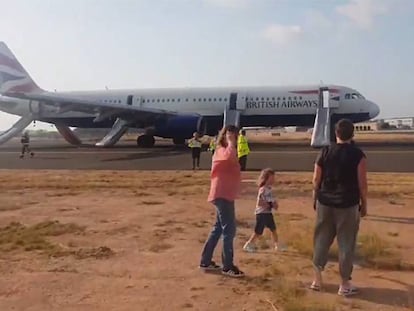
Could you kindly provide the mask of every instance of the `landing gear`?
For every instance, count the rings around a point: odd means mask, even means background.
[[[149,135],[142,135],[137,138],[137,143],[138,147],[146,148],[150,148],[154,146],[155,142],[155,140],[153,136]]]
[[[176,145],[185,145],[185,138],[173,138],[173,143]]]

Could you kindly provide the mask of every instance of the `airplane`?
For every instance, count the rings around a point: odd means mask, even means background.
[[[182,144],[196,132],[212,136],[216,135],[223,125],[231,123],[241,127],[280,127],[289,126],[316,127],[317,119],[324,120],[322,126],[326,126],[325,122],[347,118],[354,122],[366,121],[376,117],[380,111],[378,105],[366,99],[356,90],[348,87],[335,85],[327,85],[323,88],[328,90],[329,114],[328,121],[319,118],[318,114],[322,115],[321,100],[321,88],[317,85],[302,86],[230,87],[142,89],[59,92],[49,92],[42,89],[36,84],[4,42],[0,42],[0,110],[21,117],[10,129],[0,135],[0,144],[18,135],[34,120],[53,124],[68,143],[77,145],[82,143],[70,128],[108,128],[108,134],[95,145],[106,147],[115,145],[129,128],[137,128],[145,130],[143,135],[138,136],[136,144],[140,147],[152,147],[155,142],[154,137],[171,138],[175,144]]]

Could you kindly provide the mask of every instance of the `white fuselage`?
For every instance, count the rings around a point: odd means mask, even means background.
[[[318,101],[318,86],[297,86],[295,87],[266,87],[200,88],[155,89],[129,90],[110,90],[83,92],[70,92],[58,93],[66,97],[96,100],[102,102],[114,103],[121,106],[130,104],[136,106],[168,110],[183,113],[196,113],[202,116],[221,116],[225,108],[229,103],[231,93],[237,93],[239,106],[243,116],[264,116],[315,115]],[[341,115],[359,115],[366,114],[371,118],[375,117],[379,111],[378,106],[362,97],[357,91],[346,87],[335,86],[328,87],[339,91],[332,94],[331,98],[338,96],[339,106],[335,113]],[[39,109],[38,103],[33,102],[29,104],[28,101],[10,98],[0,97],[0,110],[13,114],[22,116]],[[92,113],[70,112],[59,113],[57,108],[51,105],[42,105],[39,117],[45,119],[92,118]],[[132,95],[132,100],[128,101],[128,96]]]

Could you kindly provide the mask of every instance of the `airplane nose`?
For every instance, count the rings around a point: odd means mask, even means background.
[[[380,112],[380,109],[378,105],[373,102],[368,102],[369,107],[368,109],[370,118],[372,119],[378,116]]]

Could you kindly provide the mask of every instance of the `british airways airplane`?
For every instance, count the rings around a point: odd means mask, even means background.
[[[320,105],[320,85],[282,87],[228,87],[113,90],[73,92],[49,92],[42,89],[36,84],[4,43],[0,41],[0,110],[21,117],[9,130],[0,135],[0,144],[19,134],[34,120],[54,124],[63,137],[71,144],[80,144],[81,140],[73,133],[70,127],[89,128],[108,128],[108,133],[96,146],[113,146],[129,128],[145,129],[145,134],[137,137],[137,145],[143,147],[152,147],[155,142],[154,137],[172,138],[175,144],[181,144],[196,131],[202,134],[215,135],[223,125],[223,119],[233,118],[233,123],[242,127],[263,127],[292,126],[315,127]],[[374,103],[366,99],[355,89],[342,86],[328,85],[324,87],[329,91],[330,120],[334,122],[341,118],[347,118],[355,122],[365,121],[376,117],[379,113],[379,107]]]

